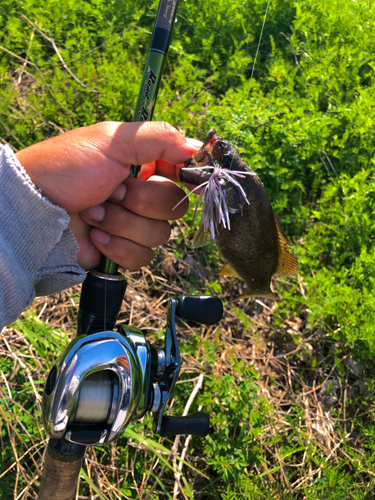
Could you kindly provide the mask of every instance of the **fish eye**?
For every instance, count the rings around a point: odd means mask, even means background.
[[[233,161],[233,157],[230,155],[225,155],[225,153],[222,159],[222,166],[229,169],[231,168]]]

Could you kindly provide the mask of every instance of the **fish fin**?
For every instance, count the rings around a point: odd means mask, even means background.
[[[279,220],[276,215],[274,215],[278,236],[278,240],[281,248],[287,248],[291,246],[291,244],[283,229]]]
[[[275,294],[271,291],[267,292],[269,293],[261,294],[257,294],[247,292],[249,291],[244,291],[246,292],[242,294],[234,299],[233,299],[228,303],[232,303],[238,300],[252,297],[263,298],[271,299],[276,301],[277,300],[278,300]]]
[[[255,297],[260,298],[265,298],[273,300],[278,300],[278,298],[272,291],[268,292],[269,293],[259,295],[255,295]]]
[[[279,257],[278,267],[276,271],[275,276],[286,276],[295,275],[298,270],[298,262],[296,258],[285,249],[281,249],[281,253]]]
[[[246,293],[242,294],[239,296],[229,301],[228,303],[232,303],[237,301],[237,300],[253,297],[253,295],[251,294],[249,294],[245,292]]]
[[[224,264],[219,273],[219,275],[224,275],[229,276],[238,277],[238,275],[231,267],[227,262],[226,264]]]
[[[212,241],[209,232],[205,232],[203,226],[201,226],[198,230],[193,240],[192,245],[193,248],[197,248],[205,246]]]
[[[295,275],[298,269],[298,264],[297,260],[293,255],[289,253],[287,249],[292,245],[284,232],[280,222],[276,216],[274,216],[278,235],[279,249],[280,252],[278,266],[276,271],[275,276],[280,276]]]

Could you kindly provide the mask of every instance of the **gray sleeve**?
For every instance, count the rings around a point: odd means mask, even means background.
[[[85,272],[77,263],[78,246],[74,236],[68,225],[69,217],[65,210],[49,202],[35,186],[8,146],[0,145],[0,331],[6,325],[16,320],[23,310],[38,296],[57,292],[81,282],[85,279]]]

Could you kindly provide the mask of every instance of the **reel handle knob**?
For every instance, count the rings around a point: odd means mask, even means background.
[[[209,432],[209,416],[203,412],[196,412],[187,416],[177,417],[163,416],[161,423],[161,429],[159,433],[160,437],[167,437],[184,434],[193,435],[200,437],[205,437]]]
[[[175,315],[186,320],[195,322],[206,325],[213,325],[217,323],[221,320],[223,313],[223,305],[219,297],[206,295],[194,296],[182,295],[177,299],[178,303]]]

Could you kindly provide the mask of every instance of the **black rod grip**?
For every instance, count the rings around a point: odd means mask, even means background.
[[[178,305],[176,309],[176,315],[181,318],[189,321],[193,321],[202,324],[209,325],[213,325],[217,323],[221,320],[223,313],[223,305],[219,297],[206,295],[200,296],[193,296],[183,295],[178,298]]]
[[[189,435],[194,435],[200,437],[205,437],[209,432],[209,416],[203,412],[196,412],[187,416],[179,417],[163,416],[161,424],[161,429],[159,433],[160,437],[167,437],[184,434]]]
[[[124,296],[127,284],[124,278],[121,274],[114,276],[102,274],[96,271],[92,271],[87,276],[83,284],[82,289],[78,317],[77,335],[86,335],[104,331],[112,331],[115,325],[118,313],[119,313]]]

